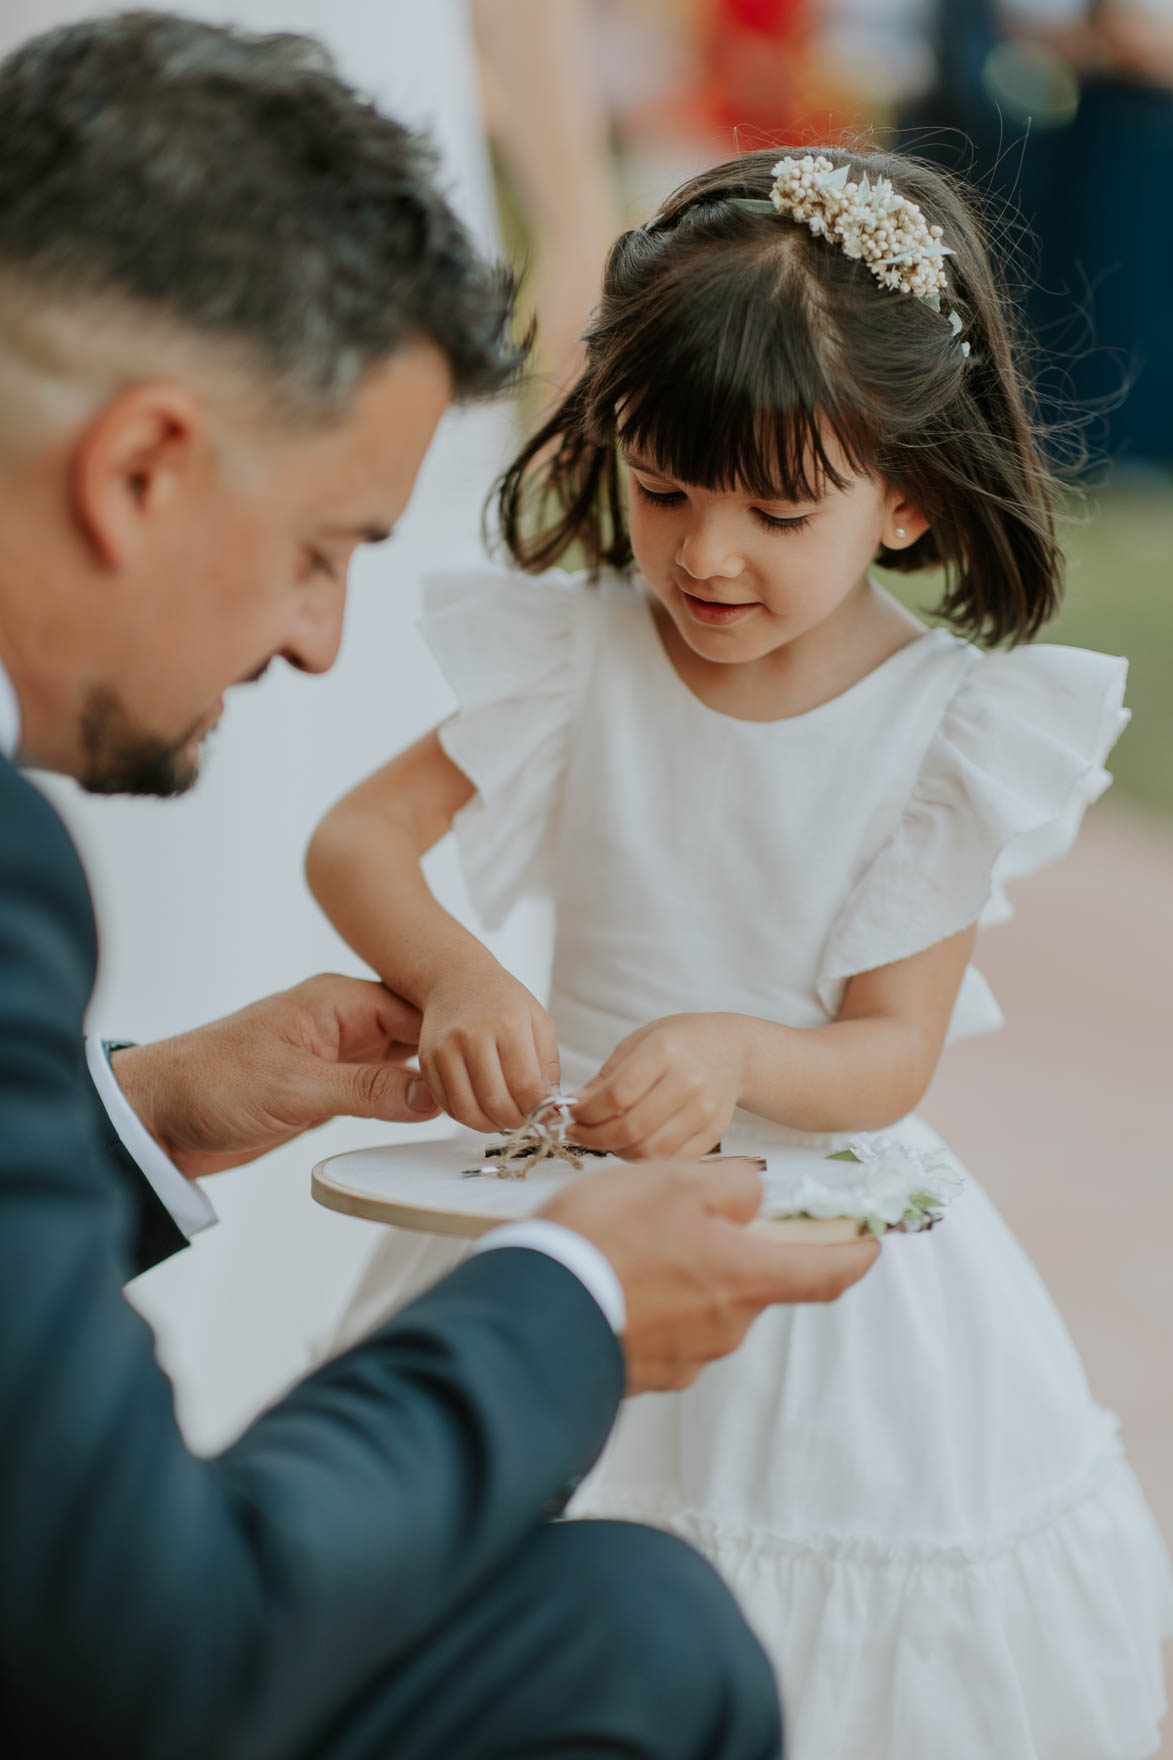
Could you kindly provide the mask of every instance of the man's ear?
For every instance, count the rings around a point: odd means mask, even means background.
[[[180,385],[162,381],[135,385],[111,399],[93,416],[75,445],[71,481],[74,516],[105,568],[117,569],[132,561],[161,517],[174,510],[183,497],[194,490],[208,463],[206,412],[200,399]]]

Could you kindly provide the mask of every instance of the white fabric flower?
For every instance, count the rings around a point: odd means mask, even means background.
[[[937,1209],[948,1204],[962,1192],[965,1184],[952,1157],[944,1150],[916,1151],[887,1135],[857,1136],[848,1144],[855,1163],[829,1157],[842,1177],[823,1181],[807,1175],[795,1192],[791,1214],[803,1214],[820,1219],[849,1216],[867,1225],[904,1226],[912,1233],[926,1227]]]

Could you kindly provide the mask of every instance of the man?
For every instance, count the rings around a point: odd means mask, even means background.
[[[614,1753],[763,1760],[779,1750],[777,1697],[762,1655],[708,1567],[667,1536],[615,1523],[551,1523],[603,1445],[623,1391],[678,1387],[735,1344],[769,1301],[832,1298],[867,1269],[875,1248],[785,1250],[742,1232],[759,1199],[756,1179],[728,1170],[654,1167],[581,1180],[536,1222],[489,1237],[484,1250],[364,1343],[305,1381],[214,1461],[184,1450],[147,1330],[119,1295],[125,1278],[182,1244],[185,1179],[244,1162],[339,1111],[400,1119],[436,1111],[408,1058],[419,1021],[380,985],[323,977],[171,1042],[106,1055],[81,1039],[96,957],[88,889],[62,825],[5,757],[0,776],[0,1731],[5,1754],[268,1760]],[[105,791],[173,793],[189,785],[227,685],[258,676],[274,656],[314,673],[336,658],[351,551],[391,530],[448,400],[490,393],[510,378],[507,286],[479,263],[435,188],[420,144],[344,90],[314,47],[294,38],[254,39],[160,15],[127,15],[34,40],[0,66],[0,749]]]

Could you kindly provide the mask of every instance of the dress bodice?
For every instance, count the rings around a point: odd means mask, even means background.
[[[534,579],[489,572],[439,580],[425,631],[463,706],[441,735],[447,751],[479,788],[457,825],[473,895],[491,923],[527,888],[552,890],[557,920],[551,1003],[569,1081],[583,1081],[633,1028],[674,1012],[740,1012],[803,1028],[834,1020],[850,976],[915,954],[975,922],[1006,914],[1001,884],[1055,856],[1071,841],[1085,807],[1108,783],[1101,761],[1123,724],[1124,662],[1077,650],[1045,646],[989,656],[943,630],[926,631],[847,690],[804,714],[771,722],[741,721],[708,708],[685,686],[664,649],[646,589],[611,573],[596,583],[555,573]],[[955,1007],[952,1036],[990,1030],[1002,1021],[985,982],[971,969]]]

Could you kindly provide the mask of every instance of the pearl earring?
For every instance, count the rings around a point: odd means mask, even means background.
[[[895,535],[898,539],[902,539],[906,537],[906,528],[902,527],[897,527],[895,530]]]

